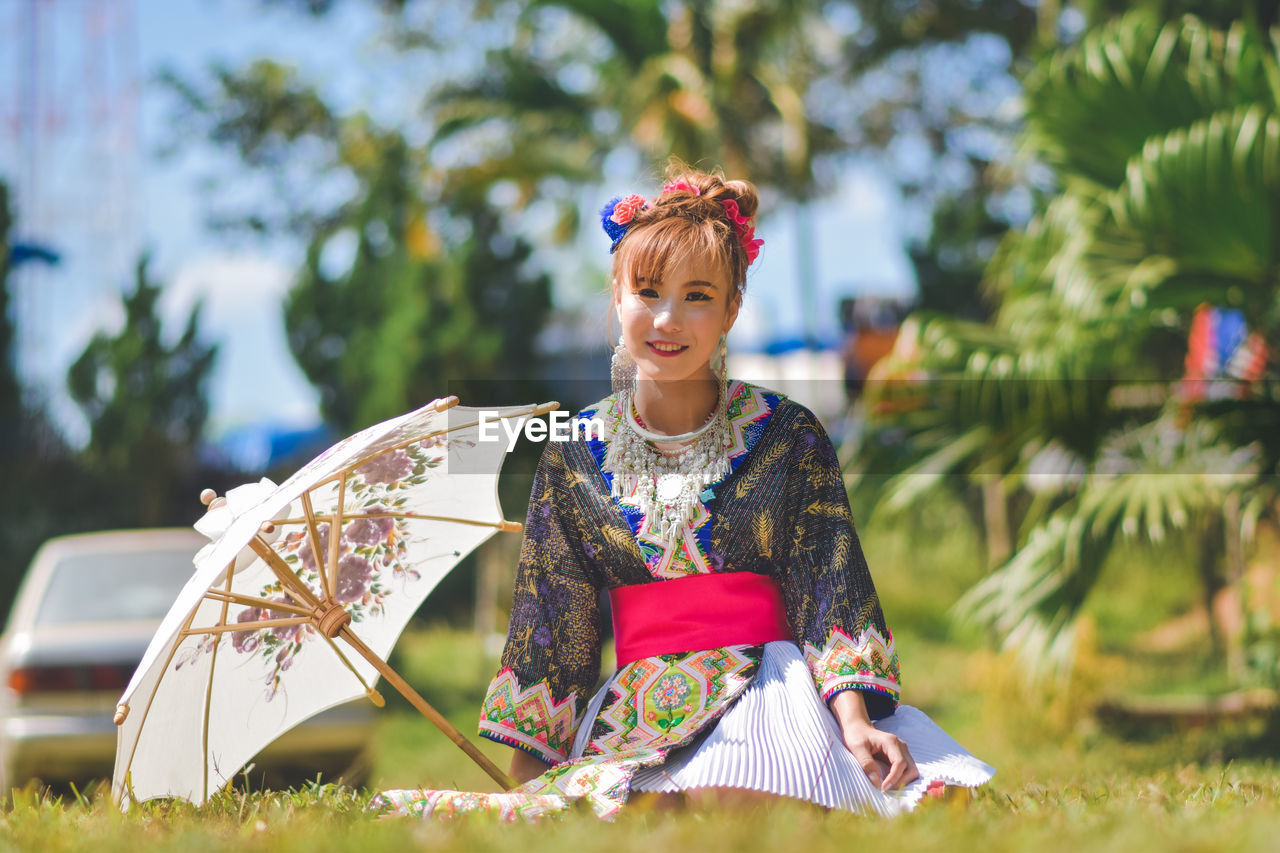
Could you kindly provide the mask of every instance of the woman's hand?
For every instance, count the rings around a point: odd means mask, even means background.
[[[869,724],[864,726],[857,724],[850,726],[841,726],[844,743],[862,767],[871,781],[885,791],[911,782],[919,778],[919,773],[906,745],[902,740],[891,733],[882,731]]]
[[[919,773],[905,743],[894,734],[877,729],[871,722],[861,695],[858,690],[845,690],[831,699],[830,706],[840,726],[844,743],[872,782],[885,791],[911,782],[919,778]]]

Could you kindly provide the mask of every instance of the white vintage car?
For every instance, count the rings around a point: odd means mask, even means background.
[[[0,793],[35,779],[48,783],[111,777],[116,749],[116,728],[112,720],[116,704],[162,619],[193,570],[192,557],[208,541],[193,530],[180,528],[102,532],[60,537],[47,541],[37,552],[19,590],[0,644]],[[292,729],[256,757],[250,779],[282,784],[315,777],[317,772],[358,785],[368,765],[364,755],[374,721],[367,700],[335,707]]]

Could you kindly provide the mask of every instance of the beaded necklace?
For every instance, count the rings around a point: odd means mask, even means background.
[[[619,392],[620,417],[602,468],[613,475],[612,497],[632,496],[647,519],[654,521],[662,537],[671,543],[694,518],[708,486],[729,473],[728,449],[732,444],[727,415],[727,386],[720,382],[716,405],[707,421],[695,430],[678,435],[664,435],[650,431],[640,423],[629,389]],[[684,447],[664,451],[654,445],[687,442]]]

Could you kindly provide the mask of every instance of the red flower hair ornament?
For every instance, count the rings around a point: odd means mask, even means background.
[[[722,200],[726,215],[739,238],[747,255],[749,265],[756,259],[763,244],[763,239],[754,237],[754,226],[751,219],[741,215],[737,201],[733,199]]]
[[[648,207],[647,201],[637,193],[625,197],[612,199],[601,211],[601,225],[612,242],[610,250],[612,254],[629,228],[637,212]],[[749,266],[757,258],[764,241],[754,236],[754,226],[751,218],[742,216],[737,201],[732,198],[721,202],[725,214],[744,248]],[[701,196],[700,190],[684,181],[663,186],[663,193],[681,191]]]

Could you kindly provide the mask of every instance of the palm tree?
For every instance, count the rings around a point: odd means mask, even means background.
[[[545,179],[559,177],[570,184],[599,177],[606,157],[621,148],[634,150],[651,163],[673,154],[691,163],[715,161],[732,173],[775,188],[785,197],[804,200],[814,192],[814,158],[839,146],[834,131],[810,117],[803,104],[808,84],[818,70],[814,34],[821,21],[812,3],[664,3],[657,0],[543,0],[521,4],[520,35],[511,46],[491,54],[480,76],[435,94],[430,106],[437,123],[434,141],[440,147],[465,138],[483,151],[452,171],[456,179],[471,182],[508,178],[521,186],[527,200],[537,194],[551,194]]]
[[[838,46],[823,36],[819,5],[811,2],[729,2],[637,0],[535,0],[521,4],[521,36],[509,47],[492,54],[479,78],[443,90],[428,107],[438,123],[433,145],[444,146],[466,138],[484,152],[447,171],[450,189],[507,180],[519,187],[522,203],[538,197],[553,199],[558,210],[555,237],[566,241],[578,233],[579,186],[602,178],[606,159],[619,150],[635,151],[645,163],[656,164],[673,155],[689,163],[723,166],[728,173],[772,188],[795,203],[797,234],[801,241],[798,276],[807,325],[812,330],[814,298],[812,229],[806,219],[804,203],[816,195],[815,158],[844,147],[833,128],[815,119],[804,103],[810,83],[835,57],[820,58],[818,45]]]
[[[1050,167],[1054,179],[1030,226],[1005,238],[983,282],[1000,307],[990,326],[940,316],[916,315],[883,372],[923,371],[936,380],[928,384],[873,387],[869,404],[883,411],[876,426],[906,434],[910,450],[891,460],[870,441],[862,470],[885,465],[897,472],[883,494],[887,506],[902,507],[938,483],[967,483],[980,475],[997,476],[1016,496],[1023,515],[1017,550],[961,602],[960,612],[988,624],[1031,661],[1061,666],[1069,660],[1073,621],[1114,544],[1123,536],[1158,543],[1176,531],[1201,550],[1203,575],[1216,573],[1214,543],[1246,533],[1276,502],[1274,478],[1280,457],[1280,388],[1269,380],[1249,400],[1229,400],[1202,407],[1188,426],[1176,395],[1169,393],[1169,365],[1181,363],[1192,312],[1202,301],[1237,308],[1273,343],[1280,338],[1280,260],[1273,248],[1280,240],[1280,71],[1275,44],[1245,20],[1218,31],[1191,17],[1167,23],[1145,13],[1132,13],[1086,35],[1079,45],[1047,55],[1025,83],[1024,157]],[[1050,457],[1065,461],[1048,483],[1036,473]]]

